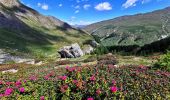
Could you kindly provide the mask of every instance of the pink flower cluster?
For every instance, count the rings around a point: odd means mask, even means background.
[[[12,94],[13,90],[12,88],[7,88],[4,93],[4,96],[8,96]]]
[[[110,87],[111,92],[113,93],[117,92],[118,88],[115,86],[111,86],[113,87]]]
[[[14,90],[11,88],[6,88],[5,92],[3,93],[5,94],[0,94],[0,97],[6,96],[10,96]]]
[[[59,76],[59,79],[64,81],[67,80],[67,76],[63,75],[65,76]]]
[[[76,70],[76,69],[77,68],[73,67],[66,66],[66,70],[70,72],[72,72]]]
[[[96,80],[95,75],[94,75],[90,77],[90,81],[95,81]]]
[[[94,100],[94,98],[90,97],[91,98],[87,98],[87,100]]]
[[[20,87],[22,84],[22,83],[19,79],[15,84],[16,87]]]
[[[45,98],[46,97],[42,96],[41,95],[40,100],[45,100]]]
[[[36,81],[37,79],[37,77],[33,75],[33,77],[32,75],[29,79],[32,81]]]
[[[22,93],[26,92],[25,91],[25,89],[26,88],[23,87],[19,88],[19,91]]]

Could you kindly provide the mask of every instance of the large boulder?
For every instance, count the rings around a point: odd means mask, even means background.
[[[61,58],[74,58],[73,54],[70,52],[70,50],[71,46],[64,46],[63,48],[59,48],[61,49],[57,52],[60,54]]]
[[[72,44],[71,46],[65,46],[61,48],[60,49],[58,52],[60,54],[61,58],[75,58],[83,56],[84,54],[80,47],[78,43],[74,43],[76,44]]]

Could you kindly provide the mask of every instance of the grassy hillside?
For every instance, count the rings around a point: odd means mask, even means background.
[[[124,16],[108,20],[96,23],[93,24],[86,27],[85,30],[89,32],[95,37],[99,38],[102,44],[106,46],[113,46],[132,45],[137,45],[141,46],[160,40],[169,36],[170,34],[170,7],[164,9],[151,12],[143,14],[139,14],[135,15]]]
[[[76,42],[83,46],[82,44],[87,40],[92,39],[92,37],[83,31],[73,28],[71,26],[64,22],[60,21],[60,20],[50,16],[44,16],[40,14],[36,11],[20,3],[16,0],[14,0],[6,2],[2,0],[0,3],[0,48],[5,49],[10,52],[14,54],[25,55],[32,57],[35,57],[39,59],[42,58],[55,58],[57,54],[57,50],[61,47],[65,45],[68,45]],[[10,2],[14,2],[13,5],[7,5],[11,3],[7,3]]]

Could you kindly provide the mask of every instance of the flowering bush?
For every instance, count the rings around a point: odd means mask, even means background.
[[[115,57],[115,56],[112,55],[112,54],[109,54],[105,55],[99,56],[97,60],[98,60],[98,64],[100,65],[104,64],[105,65],[110,65],[108,64],[116,65],[118,62]]]
[[[32,73],[25,77],[21,77],[18,75],[15,77],[8,77],[8,75],[1,75],[0,80],[0,98],[5,99],[10,99],[10,100],[14,99],[43,100],[47,100],[51,99],[56,100],[107,100],[122,99],[120,100],[127,99],[143,99],[141,100],[150,99],[161,99],[166,100],[170,99],[170,72],[152,70],[150,67],[140,66],[123,66],[118,68],[110,65],[105,65],[101,65],[91,66],[71,67],[61,68],[48,70],[46,69],[40,69],[34,73]]]
[[[156,61],[155,68],[158,68],[164,70],[170,71],[170,51],[168,51],[168,53],[162,56],[158,61],[157,63]]]

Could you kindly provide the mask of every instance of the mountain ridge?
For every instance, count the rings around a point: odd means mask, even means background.
[[[31,53],[28,55],[43,56],[47,56],[51,55],[55,56],[56,54],[57,49],[64,45],[68,45],[71,43],[76,43],[83,44],[83,42],[87,40],[92,39],[90,35],[83,31],[76,29],[72,27],[68,24],[54,17],[41,15],[40,13],[33,9],[24,5],[24,4],[20,3],[19,0],[0,0],[0,48],[5,49],[3,48],[13,50],[17,49],[19,53],[20,52],[27,53]]]
[[[126,15],[120,16],[117,17],[104,20],[94,23],[90,24],[91,25],[86,25],[86,27],[82,29],[85,29],[90,32],[92,32],[86,29],[92,25],[99,23],[100,25],[100,23],[104,24],[102,23],[107,21],[120,19],[125,17],[129,17],[133,16],[146,14],[156,12],[162,11],[164,9],[170,10],[170,6],[167,7],[165,7],[165,8],[152,11],[143,13],[139,13],[130,15]],[[112,23],[111,21],[110,23]]]
[[[170,19],[170,7],[166,7],[166,8],[159,10],[153,11],[148,13],[131,15],[118,17],[113,19],[107,20],[92,24],[84,28],[87,32],[91,33],[94,37],[101,41],[101,43],[107,46],[120,45],[138,45],[140,46],[151,43],[166,37],[169,36],[170,32],[170,27],[169,23]],[[146,33],[149,36],[147,37],[146,38]]]

